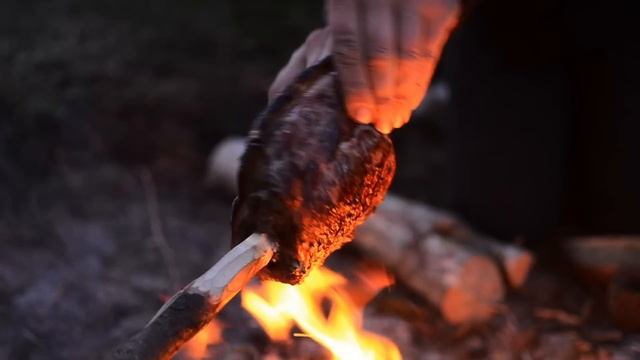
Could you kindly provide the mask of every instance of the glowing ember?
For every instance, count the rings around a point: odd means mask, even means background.
[[[364,305],[379,291],[393,282],[383,271],[370,268],[364,269],[358,273],[359,282],[351,284],[342,276],[326,268],[319,268],[313,270],[301,285],[294,286],[265,280],[261,285],[247,288],[242,293],[242,304],[257,320],[273,341],[291,341],[291,328],[295,325],[307,336],[315,340],[329,350],[335,359],[353,360],[357,359],[394,360],[402,358],[396,345],[390,339],[362,330],[363,311]],[[330,304],[329,314],[325,316],[322,305]]]
[[[195,360],[204,358],[207,353],[207,347],[221,342],[222,338],[222,325],[215,319],[214,319],[202,329],[190,340],[186,343],[181,351],[184,353],[186,358]]]

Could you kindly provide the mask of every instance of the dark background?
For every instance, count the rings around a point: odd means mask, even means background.
[[[264,107],[269,84],[294,49],[302,43],[310,30],[322,25],[322,1],[216,1],[30,0],[3,0],[0,5],[0,359],[94,359],[147,322],[164,299],[206,269],[228,249],[230,197],[203,186],[207,154],[225,136],[245,134],[253,117]],[[402,134],[406,140],[399,143],[400,165],[395,187],[408,189],[410,194],[442,193],[427,183],[442,174],[420,165],[430,159],[440,167],[442,152],[415,152],[424,132],[439,136],[431,124],[417,122]],[[173,258],[163,258],[152,233],[147,190],[157,194],[159,219]]]
[[[204,186],[207,155],[217,142],[230,135],[245,135],[254,116],[264,107],[269,84],[310,30],[322,26],[323,1],[154,0],[0,0],[0,359],[94,359],[145,324],[168,296],[201,273],[229,248],[230,196]],[[635,211],[611,211],[638,206],[639,170],[629,170],[638,144],[637,102],[640,98],[638,64],[633,61],[633,13],[619,6],[584,6],[573,1],[548,1],[525,7],[508,1],[494,1],[474,12],[449,43],[427,102],[404,128],[392,134],[398,157],[398,171],[391,191],[458,210],[482,230],[511,241],[522,232],[532,235],[527,240],[542,238],[563,221],[599,231],[640,225]],[[583,118],[600,123],[612,113],[625,121],[623,127],[572,127]],[[154,226],[159,224],[169,251],[164,257]],[[617,168],[627,171],[612,177]]]

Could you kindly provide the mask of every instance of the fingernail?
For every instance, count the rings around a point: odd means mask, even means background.
[[[355,116],[356,120],[361,123],[366,124],[367,124],[371,123],[372,117],[371,111],[367,108],[363,107],[357,109]]]

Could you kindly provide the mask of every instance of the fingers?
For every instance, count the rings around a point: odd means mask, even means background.
[[[331,38],[329,30],[327,28],[314,30],[307,38],[304,44],[297,49],[292,55],[288,63],[278,74],[269,89],[268,96],[270,102],[276,97],[305,69],[315,64],[330,54],[331,46]]]
[[[418,107],[424,97],[444,44],[457,20],[459,11],[458,0],[327,0],[328,27],[311,33],[303,45],[291,57],[288,64],[279,73],[269,91],[269,100],[273,100],[300,72],[331,53],[338,71],[345,100],[345,107],[350,117],[358,122],[373,125],[382,133],[387,133],[406,124],[410,118],[412,110]]]
[[[361,123],[372,123],[381,133],[388,133],[407,122],[410,115],[410,109],[404,97],[398,97],[397,90],[399,71],[399,44],[397,10],[398,0],[330,0],[328,8],[329,27],[333,38],[333,56],[338,69],[345,97],[345,105],[350,116]]]
[[[456,0],[412,0],[420,3],[418,10],[423,20],[423,30],[426,35],[426,41],[433,53],[440,52],[450,33],[457,23],[460,15],[460,1]]]
[[[324,28],[322,29],[318,29],[312,32],[308,37],[305,43],[306,50],[306,68],[314,65],[330,54],[331,48],[331,36],[330,32],[328,28]]]
[[[405,109],[413,110],[420,104],[426,92],[427,86],[433,72],[435,59],[429,50],[425,31],[424,20],[419,10],[420,0],[407,0],[414,6],[403,6],[399,8],[399,27],[400,47],[398,77],[396,92],[397,101],[403,104]]]
[[[399,8],[400,55],[396,96],[399,102],[405,102],[407,108],[413,110],[419,106],[425,95],[445,43],[457,21],[459,13],[459,3],[455,0],[404,0],[405,5]]]
[[[403,108],[399,109],[399,113],[396,117],[393,126],[394,129],[397,129],[403,126],[407,123],[409,122],[411,116],[412,110],[413,109],[407,108]]]
[[[359,33],[359,24],[358,5],[356,0],[329,0],[328,20],[333,42],[332,53],[339,73],[344,94],[346,108],[350,117],[361,123],[370,123],[373,119],[375,104],[362,52],[362,39]]]
[[[376,112],[374,118],[374,124],[382,133],[389,133],[394,127],[397,117],[401,115],[401,110],[395,100],[397,76],[397,62],[398,58],[397,49],[396,23],[394,17],[394,2],[389,0],[368,0],[365,16],[367,41],[366,48],[369,74],[376,104]]]

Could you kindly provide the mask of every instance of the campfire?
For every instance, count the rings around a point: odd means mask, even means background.
[[[186,343],[182,350],[183,356],[189,359],[197,360],[205,358],[207,355],[209,346],[220,343],[222,340],[222,331],[224,327],[220,321],[214,319],[198,332],[190,341]]]
[[[294,336],[308,336],[322,345],[329,351],[334,359],[346,360],[351,359],[390,360],[401,359],[398,347],[390,340],[382,336],[363,330],[363,306],[379,291],[393,282],[385,273],[373,268],[358,271],[356,283],[351,283],[341,275],[326,268],[322,267],[313,270],[306,280],[300,285],[294,286],[271,281],[266,281],[259,285],[250,287],[242,292],[242,306],[253,315],[273,341],[285,342],[291,340],[291,330],[295,325],[301,330],[301,334],[295,333]],[[329,304],[327,316],[323,308],[326,300]]]
[[[233,148],[241,152],[213,151],[212,164],[224,165],[228,170],[214,169],[219,184],[232,184],[230,193],[237,193],[232,209],[231,238],[234,247],[203,274],[191,282],[167,301],[145,327],[114,351],[114,359],[170,359],[186,341],[197,335],[197,341],[188,347],[197,355],[202,343],[220,340],[217,326],[202,335],[201,329],[212,321],[236,294],[242,292],[242,305],[256,320],[274,343],[293,342],[296,336],[308,337],[326,349],[326,357],[337,359],[401,359],[400,347],[381,335],[366,331],[363,325],[363,309],[376,293],[391,283],[381,272],[359,272],[351,282],[341,275],[321,267],[329,255],[351,242],[367,258],[383,264],[412,295],[420,298],[418,307],[424,312],[428,306],[435,308],[444,321],[463,330],[487,324],[493,320],[503,321],[492,325],[503,329],[498,338],[477,339],[464,346],[473,354],[486,340],[525,344],[517,347],[531,349],[545,340],[534,338],[535,330],[518,327],[505,304],[508,294],[522,290],[534,261],[533,253],[515,243],[499,241],[483,234],[454,214],[387,192],[395,170],[395,157],[391,140],[366,125],[356,124],[346,117],[335,89],[336,74],[330,61],[326,60],[304,72],[280,99],[259,116],[247,139]],[[569,326],[581,325],[583,319],[574,313],[557,317],[557,309],[534,312],[540,319],[571,319]],[[426,322],[407,319],[410,336],[421,340]],[[565,334],[572,346],[582,352],[592,351],[581,340]],[[636,298],[625,293],[617,303],[624,303],[627,308],[635,308]],[[275,281],[251,286],[254,276]],[[255,356],[260,344],[251,344]],[[416,357],[401,346],[408,358]],[[417,354],[426,350],[413,347]]]
[[[383,289],[393,284],[393,279],[380,266],[362,265],[354,273],[351,280],[340,274],[325,267],[315,268],[301,285],[290,285],[272,281],[264,281],[250,285],[242,291],[242,306],[258,323],[276,347],[291,347],[298,338],[309,338],[321,345],[326,351],[322,358],[341,360],[355,359],[372,360],[398,360],[402,358],[398,346],[391,340],[383,336],[364,329],[364,309],[371,299]],[[188,341],[181,352],[182,357],[191,360],[216,357],[216,349],[210,346],[224,342],[222,331],[226,325],[215,319]]]

